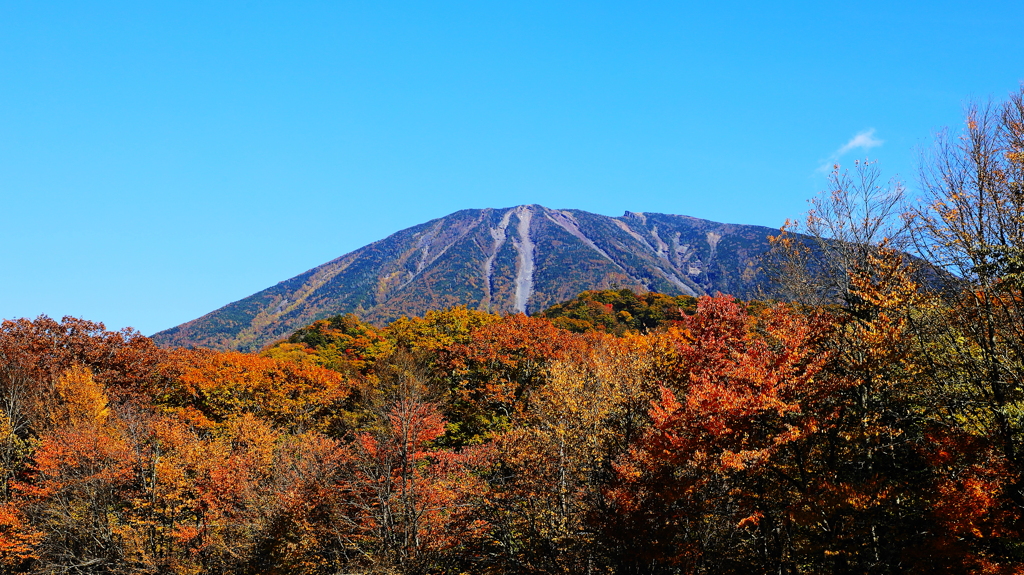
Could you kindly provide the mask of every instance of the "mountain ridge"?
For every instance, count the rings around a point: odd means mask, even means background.
[[[384,323],[404,315],[420,315],[430,309],[460,305],[497,313],[531,313],[571,298],[584,290],[616,287],[678,295],[703,295],[720,291],[740,297],[755,297],[765,282],[757,261],[769,248],[767,237],[779,231],[761,226],[719,223],[689,216],[628,211],[618,218],[572,209],[553,210],[533,203],[505,208],[464,209],[397,232],[196,319],[152,335],[161,346],[197,346],[224,349],[254,350],[314,321],[340,313],[355,313],[371,323]]]

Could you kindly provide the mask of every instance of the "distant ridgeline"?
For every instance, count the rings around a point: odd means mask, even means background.
[[[629,212],[616,218],[575,210],[553,210],[535,204],[510,208],[464,210],[404,230],[187,323],[153,335],[162,347],[189,346],[252,351],[318,320],[349,312],[379,326],[405,315],[422,315],[427,311],[460,305],[493,313],[535,313],[588,290],[627,289],[640,293],[655,292],[672,296],[726,293],[744,299],[760,296],[767,283],[758,261],[769,248],[768,236],[779,232],[767,227],[717,223],[688,216]],[[558,321],[569,329],[579,319],[567,312]],[[640,318],[622,320],[624,324],[648,321]]]

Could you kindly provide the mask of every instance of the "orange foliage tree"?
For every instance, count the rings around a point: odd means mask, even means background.
[[[179,349],[171,351],[159,366],[164,385],[156,401],[167,409],[188,411],[208,426],[248,413],[293,431],[313,429],[338,431],[338,418],[350,391],[350,380],[337,372],[322,367],[238,352],[218,352],[201,349]]]
[[[445,397],[447,415],[452,422],[447,439],[456,444],[475,443],[488,439],[495,433],[507,428],[519,408],[522,397],[544,381],[546,367],[550,361],[558,359],[579,348],[582,340],[570,332],[555,327],[547,320],[517,314],[472,330],[465,343],[455,343],[439,349],[432,371]]]
[[[612,538],[619,537],[623,546],[636,545],[635,561],[682,566],[692,570],[705,563],[709,551],[733,551],[706,547],[736,539],[722,533],[742,527],[762,525],[766,510],[756,491],[743,484],[745,479],[767,468],[774,457],[789,444],[814,431],[817,423],[802,404],[813,401],[828,391],[817,384],[829,355],[814,348],[820,327],[779,307],[768,311],[757,331],[752,320],[731,297],[700,298],[696,314],[686,320],[686,330],[679,333],[677,367],[651,408],[652,427],[617,466],[620,483],[612,492],[621,514],[608,527]]]

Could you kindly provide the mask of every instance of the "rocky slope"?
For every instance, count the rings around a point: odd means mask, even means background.
[[[368,321],[382,323],[398,317],[461,304],[498,313],[534,312],[568,299],[585,290],[621,287],[672,294],[702,295],[721,291],[742,298],[756,297],[766,281],[759,269],[759,258],[768,248],[767,237],[778,232],[772,228],[718,223],[686,216],[628,212],[622,217],[609,217],[576,210],[553,210],[535,204],[510,208],[463,210],[399,232],[206,315],[152,336],[162,346],[200,346],[222,349],[254,350],[314,321],[334,314],[354,312]]]

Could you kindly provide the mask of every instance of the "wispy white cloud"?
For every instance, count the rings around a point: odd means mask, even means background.
[[[854,149],[860,148],[867,149],[880,146],[885,142],[875,137],[875,129],[871,128],[857,134],[849,141],[835,152],[834,156],[838,157]]]
[[[854,136],[845,144],[839,148],[832,154],[819,166],[818,171],[823,172],[829,171],[839,158],[849,152],[856,149],[863,149],[865,150],[880,146],[885,142],[874,135],[876,131],[873,127],[858,133]]]

